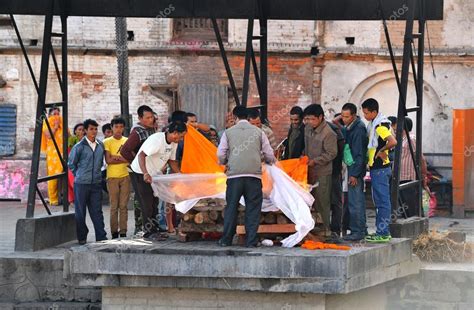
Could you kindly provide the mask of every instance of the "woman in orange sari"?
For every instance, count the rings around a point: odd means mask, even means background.
[[[50,133],[45,122],[43,124],[41,144],[41,151],[46,153],[47,173],[48,176],[58,174],[63,172],[63,166],[56,150]],[[48,120],[55,140],[62,156],[63,136],[63,132],[62,117],[58,114],[60,114],[59,108],[51,108],[49,112]],[[59,183],[57,178],[52,180],[48,181],[48,193],[50,204],[56,207],[59,203]]]

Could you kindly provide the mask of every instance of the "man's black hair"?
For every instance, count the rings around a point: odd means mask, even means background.
[[[169,133],[173,133],[175,132],[182,133],[187,131],[187,129],[186,124],[185,124],[182,122],[172,122],[168,125],[167,129]]]
[[[295,107],[292,107],[290,111],[290,115],[298,115],[301,120],[303,117],[303,110],[302,108],[298,106],[293,106]]]
[[[185,111],[179,110],[175,110],[177,111],[172,112],[170,119],[170,123],[177,122],[186,123],[187,121],[187,114]]]
[[[304,109],[304,115],[306,116],[310,115],[318,117],[322,115],[324,118],[324,112],[320,104],[311,104]]]
[[[102,126],[102,131],[104,135],[106,131],[107,130],[112,130],[112,128],[111,123],[107,123]]]
[[[256,119],[261,117],[259,110],[255,109],[248,109],[248,119]]]
[[[52,111],[58,110],[59,111],[61,110],[57,107],[51,107],[48,112],[48,115],[50,115],[54,112]]]
[[[411,132],[413,128],[413,120],[412,122],[411,118],[407,117],[405,119],[405,125],[409,132]]]
[[[81,126],[85,127],[84,126],[84,124],[83,123],[79,123],[75,125],[73,131],[74,136],[76,133],[77,128]]]
[[[197,117],[196,114],[195,114],[191,112],[187,112],[186,114],[187,118],[188,121],[190,117]]]
[[[347,103],[343,105],[342,110],[345,111],[350,111],[351,115],[356,115],[357,113],[357,108],[355,104],[351,103]]]
[[[147,112],[154,113],[152,109],[148,106],[147,105],[143,105],[141,106],[137,109],[137,113],[139,117],[143,117],[145,112]]]
[[[83,123],[85,131],[86,130],[87,130],[89,126],[93,126],[98,127],[99,125],[95,120],[91,119],[86,119]]]
[[[379,112],[379,105],[377,101],[378,100],[372,99],[374,98],[369,98],[362,103],[362,107],[363,109],[367,109],[368,111],[373,112],[374,111]]]
[[[239,119],[247,119],[248,117],[248,109],[246,107],[242,106],[236,106],[233,110],[233,115]]]
[[[389,116],[388,119],[389,120],[390,120],[392,126],[397,124],[397,117],[393,116]]]
[[[125,120],[124,118],[120,117],[116,117],[112,119],[110,124],[112,127],[116,124],[121,124],[125,126],[126,125]]]

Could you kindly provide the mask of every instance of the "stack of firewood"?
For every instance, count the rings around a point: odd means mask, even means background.
[[[221,199],[202,199],[189,211],[181,217],[181,221],[179,227],[179,240],[184,241],[196,240],[201,239],[203,233],[222,233],[224,220],[226,201]],[[272,225],[272,233],[278,233],[278,225],[286,226],[293,223],[280,211],[276,212],[271,212],[261,213],[260,222],[260,226]],[[238,211],[238,217],[237,222],[239,226],[243,226],[245,223],[245,206],[239,206]],[[287,227],[285,231],[287,233]]]

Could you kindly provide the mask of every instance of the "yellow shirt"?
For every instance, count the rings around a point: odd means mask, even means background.
[[[128,164],[126,163],[119,164],[108,164],[106,170],[107,175],[107,179],[110,178],[121,178],[125,177],[129,175],[127,168]],[[120,149],[125,142],[127,141],[127,137],[122,137],[120,140],[116,139],[112,136],[104,140],[104,145],[105,151],[110,153],[112,155],[120,155]]]
[[[382,125],[381,125],[376,128],[376,132],[378,136],[379,142],[378,148],[377,149],[373,148],[369,148],[368,151],[368,161],[369,167],[373,167],[375,160],[375,156],[377,152],[377,150],[383,147],[380,142],[380,138],[381,139],[385,142],[387,138],[392,135],[390,130],[386,127]],[[389,151],[390,150],[386,150],[384,151],[387,155],[387,159],[383,161],[383,165],[391,164],[390,163],[390,161],[388,157]]]

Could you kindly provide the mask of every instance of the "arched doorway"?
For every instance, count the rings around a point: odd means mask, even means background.
[[[442,105],[440,98],[432,86],[425,81],[423,91],[424,100],[423,107],[423,153],[451,153],[452,149],[452,116],[450,110]],[[359,105],[367,98],[374,98],[379,102],[381,111],[385,116],[397,115],[399,94],[395,79],[392,71],[384,71],[375,74],[367,78],[358,85],[352,93],[350,97],[350,102],[359,103]],[[413,80],[410,79],[408,84],[407,107],[414,107],[416,104],[416,94]],[[441,157],[433,159],[433,165],[447,165]],[[416,124],[414,112],[408,115],[414,122],[413,134],[415,132]]]

